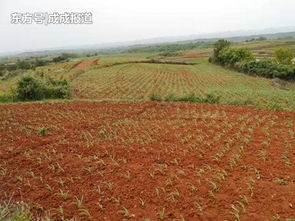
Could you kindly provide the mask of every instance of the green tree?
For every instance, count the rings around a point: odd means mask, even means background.
[[[220,62],[219,59],[220,52],[224,49],[229,47],[232,44],[229,41],[222,39],[215,42],[213,51],[213,55],[214,56],[210,57],[209,61],[214,63],[218,63]]]
[[[268,39],[266,37],[262,37],[262,36],[256,39],[259,41],[264,41]]]
[[[0,76],[3,76],[5,74],[6,68],[4,64],[0,64]]]
[[[291,64],[292,62],[293,57],[294,59],[294,54],[292,50],[288,48],[280,48],[275,51],[275,56],[277,61],[282,64]]]
[[[18,60],[16,64],[18,69],[25,69],[23,70],[34,68],[34,64],[33,66],[29,61],[22,60]]]
[[[61,55],[53,58],[52,61],[55,62],[60,62],[68,60],[71,58],[79,57],[78,56],[78,55],[70,53],[62,53]]]

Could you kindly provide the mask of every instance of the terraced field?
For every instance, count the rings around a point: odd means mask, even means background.
[[[283,88],[277,88],[272,80],[249,76],[222,68],[218,66],[210,64],[206,61],[202,59],[197,59],[198,64],[191,66],[185,65],[151,64],[126,64],[103,68],[97,66],[73,79],[72,84],[75,94],[79,98],[83,98],[104,100],[147,100],[151,94],[156,94],[162,97],[170,95],[183,96],[191,93],[195,93],[200,96],[210,93],[221,96],[222,103],[233,103],[236,101],[245,101],[249,100],[254,103],[258,103],[263,106],[276,104],[285,109],[291,109],[295,108],[294,100],[295,100],[295,83],[284,83]]]
[[[55,64],[37,68],[36,70],[24,71],[17,75],[4,80],[0,81],[0,95],[7,93],[14,87],[16,83],[22,76],[30,74],[30,75],[47,76],[58,79],[65,78],[70,81],[74,98],[79,99],[86,99],[122,101],[144,101],[149,100],[150,95],[155,94],[163,98],[167,96],[172,95],[180,97],[194,93],[200,97],[204,96],[209,93],[221,97],[221,103],[226,104],[243,104],[266,108],[276,109],[295,110],[295,82],[287,82],[256,77],[249,76],[211,64],[207,61],[212,49],[208,48],[182,52],[183,55],[172,57],[162,57],[155,53],[127,53],[99,56],[99,57],[75,59],[69,62]],[[237,44],[233,47],[247,47],[257,54],[267,52],[267,56],[271,56],[275,49],[279,47],[289,47],[294,49],[295,42],[290,40],[278,40],[272,41],[251,42],[246,44]],[[168,61],[182,61],[197,63],[194,65],[153,64],[141,63],[127,63],[137,61],[145,61],[153,58]]]

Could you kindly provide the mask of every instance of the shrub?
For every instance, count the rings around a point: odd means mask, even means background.
[[[262,60],[260,61],[249,61],[237,63],[236,66],[237,70],[244,73],[249,74],[254,74],[262,77],[271,78],[279,78],[288,80],[291,79],[295,79],[295,65],[289,65],[279,64],[276,62],[272,60]]]
[[[275,55],[276,59],[279,63],[288,65],[292,64],[292,59],[294,58],[294,54],[292,50],[288,48],[280,48],[275,51]]]
[[[252,52],[245,48],[238,48],[240,49],[232,48],[224,48],[219,54],[218,59],[218,63],[220,63],[222,65],[232,66],[238,62],[245,61],[249,61],[254,60],[254,56],[253,56]]]
[[[65,53],[60,54],[62,55],[53,58],[52,61],[55,62],[60,62],[68,60],[71,58],[79,57],[75,54]]]
[[[41,82],[37,80],[32,77],[23,77],[18,83],[15,91],[15,95],[16,99],[24,101],[31,100],[39,100],[43,98],[44,91],[44,87]]]
[[[28,61],[24,60],[18,60],[16,64],[17,69],[23,69],[25,70],[30,69],[34,69],[35,67],[35,65]]]
[[[291,79],[295,79],[295,65],[291,63],[294,56],[293,53],[290,49],[278,49],[276,52],[276,60],[267,60],[255,61],[252,53],[247,49],[243,48],[237,49],[229,47],[229,43],[223,40],[221,40],[215,43],[214,53],[212,57],[209,58],[209,62],[212,62],[220,64],[224,66],[231,66],[241,72],[248,74],[254,74],[262,77],[273,78],[279,78],[287,80]]]
[[[267,39],[268,38],[262,36],[258,38],[255,40],[262,41],[266,41]]]
[[[34,77],[24,77],[17,83],[17,87],[14,91],[14,96],[15,100],[27,101],[31,100],[52,99],[63,99],[70,98],[70,90],[68,82],[65,80],[54,80],[49,78],[46,81],[33,78]]]
[[[149,98],[151,101],[162,101],[162,98],[158,95],[153,93],[153,94],[150,95]]]
[[[229,42],[225,40],[218,40],[214,45],[214,47],[213,56],[209,58],[209,62],[223,65],[232,66],[236,63],[238,62],[245,61],[254,60],[254,57],[251,51],[245,48],[231,48],[230,46],[230,42]]]
[[[292,60],[294,56],[291,49],[278,49],[276,52],[276,60],[266,60],[256,61],[251,51],[245,48],[230,48],[229,43],[223,40],[219,40],[219,41],[215,43],[214,54],[210,59],[209,57],[209,62],[212,62],[220,64],[224,66],[229,66],[233,67],[239,71],[248,74],[254,74],[262,77],[271,78],[279,78],[288,80],[291,79],[295,79],[295,65],[292,65]]]
[[[54,99],[57,98],[62,99],[66,99],[70,98],[70,90],[68,81],[64,80],[54,80],[50,78],[47,81],[47,87],[45,87],[45,89],[44,94],[45,98],[50,98]]]
[[[6,68],[4,64],[0,64],[0,77],[4,75],[6,71]]]
[[[206,97],[202,99],[201,98],[202,103],[218,104],[220,103],[220,96],[217,96],[213,94],[206,94]]]
[[[49,61],[38,59],[40,58],[36,58],[34,62],[34,63],[36,67],[40,66],[44,66],[50,63],[49,62]]]

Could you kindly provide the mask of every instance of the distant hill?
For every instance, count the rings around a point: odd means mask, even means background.
[[[59,48],[54,48],[50,49],[27,52],[4,53],[0,53],[0,57],[6,56],[7,57],[30,57],[43,56],[56,55],[64,52],[73,53],[87,53],[96,52],[109,53],[125,51],[134,48],[147,47],[145,46],[164,44],[181,44],[197,42],[203,41],[204,42],[211,42],[223,38],[233,42],[241,42],[255,38],[260,37],[264,37],[268,39],[288,39],[295,38],[295,27],[285,27],[283,28],[272,28],[261,30],[235,31],[231,31],[218,33],[214,33],[193,35],[170,37],[166,37],[154,38],[142,40],[135,41],[121,42],[98,44],[76,46]]]

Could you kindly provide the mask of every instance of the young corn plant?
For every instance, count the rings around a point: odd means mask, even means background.
[[[163,209],[158,212],[158,217],[157,218],[162,221],[166,219],[167,217],[165,213],[165,208],[161,208]]]
[[[216,192],[218,191],[218,188],[217,184],[212,181],[209,181],[209,184],[212,190]]]
[[[62,186],[64,186],[65,182],[62,178],[60,178],[57,180],[55,181]]]
[[[97,205],[99,210],[102,211],[104,210],[104,208],[102,204],[98,202],[96,205]]]
[[[281,217],[277,214],[271,217],[271,221],[279,221]]]
[[[217,179],[221,182],[221,181],[225,181],[226,180],[228,175],[226,171],[224,170],[219,170],[216,175]]]
[[[126,173],[124,173],[123,177],[124,175],[124,179],[125,177],[128,181],[129,180],[131,179],[131,175],[130,171],[126,171]]]
[[[89,211],[90,210],[84,209],[79,209],[80,215],[83,216],[87,217],[89,220],[92,220],[92,216]]]
[[[241,202],[242,202],[247,205],[249,205],[249,201],[247,197],[248,196],[242,195],[240,195]]]
[[[257,179],[261,179],[260,171],[256,168],[254,166],[254,172]]]
[[[247,187],[248,191],[249,189],[250,195],[252,198],[254,194],[254,187],[252,183],[248,183],[247,186],[248,184],[248,189]]]
[[[47,132],[47,129],[43,127],[41,128],[39,128],[38,133],[40,136],[45,136]]]
[[[139,198],[140,204],[143,208],[145,205],[145,201],[141,198]]]
[[[244,203],[240,201],[236,201],[238,205],[242,208],[243,212],[246,212],[246,209]]]
[[[200,204],[197,202],[194,203],[194,204],[196,208],[198,211],[198,212],[203,213],[204,209],[204,207]]]
[[[135,215],[130,213],[128,209],[124,207],[122,207],[122,209],[117,212],[121,214],[125,217],[125,218],[130,219],[134,217],[135,217]]]
[[[48,184],[46,184],[46,189],[51,192],[53,192],[53,188]]]
[[[231,215],[234,216],[236,221],[240,221],[240,211],[233,205],[231,205],[231,209],[232,209],[230,212]]]
[[[276,178],[275,180],[278,184],[283,185],[288,185],[288,181],[285,180],[281,178]]]
[[[82,209],[83,207],[83,196],[80,198],[79,199],[76,195],[75,197],[75,204],[77,208],[78,209]]]
[[[215,193],[211,190],[209,191],[208,192],[208,196],[213,199],[216,199],[216,197]]]
[[[266,162],[267,156],[267,151],[265,150],[260,150],[258,153],[259,158],[263,160],[265,162]]]
[[[6,176],[8,173],[8,169],[3,167],[0,167],[0,173],[2,176]]]
[[[167,200],[173,202],[173,203],[177,203],[178,201],[179,196],[180,198],[180,194],[178,190],[177,189],[172,192],[168,194]]]
[[[57,211],[62,217],[62,221],[65,214],[64,213],[64,208],[62,206],[58,206],[60,207],[57,209]]]
[[[24,184],[24,178],[21,176],[16,176],[17,183],[18,181],[20,184]]]
[[[56,195],[59,195],[65,202],[68,198],[68,191],[66,192],[62,191],[64,190],[59,189],[59,193]]]

